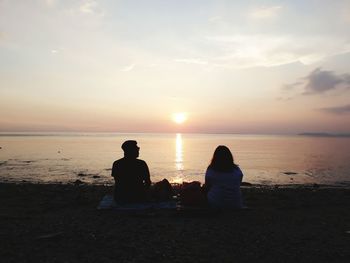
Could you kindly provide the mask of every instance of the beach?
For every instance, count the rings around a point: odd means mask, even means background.
[[[235,211],[213,211],[206,209],[192,209],[180,211],[170,210],[150,210],[134,213],[96,209],[103,196],[114,191],[112,186],[85,184],[44,184],[22,183],[0,183],[0,241],[0,262],[180,262],[348,262],[350,255],[350,189],[345,188],[297,185],[290,187],[252,185],[241,188],[247,209]]]
[[[324,1],[226,1],[192,1],[0,0],[0,263],[153,262],[157,263],[246,262],[326,263],[350,262],[350,0]]]

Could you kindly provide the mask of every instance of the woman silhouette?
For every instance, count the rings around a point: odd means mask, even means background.
[[[221,145],[216,148],[210,164],[207,169],[205,176],[205,184],[207,191],[207,196],[208,202],[211,207],[220,208],[243,208],[240,187],[242,180],[243,174],[239,167],[235,163],[231,152],[228,147]]]

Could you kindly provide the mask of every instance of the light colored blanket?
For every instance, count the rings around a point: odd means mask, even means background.
[[[100,210],[107,209],[123,211],[135,211],[139,210],[156,209],[175,209],[177,208],[176,201],[158,202],[137,203],[125,204],[117,204],[114,200],[113,195],[105,195],[100,202],[97,208],[98,209]]]

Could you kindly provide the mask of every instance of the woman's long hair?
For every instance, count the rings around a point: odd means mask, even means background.
[[[238,167],[234,162],[233,156],[229,148],[223,145],[219,145],[215,150],[210,164],[207,169],[212,169],[216,171],[223,172],[231,172],[234,168]]]

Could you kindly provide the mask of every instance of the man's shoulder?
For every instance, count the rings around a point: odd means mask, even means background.
[[[124,158],[120,158],[122,159],[115,160],[113,163],[113,167],[117,166],[121,164],[125,161]]]
[[[136,162],[140,165],[148,166],[147,165],[145,161],[140,159],[136,159]]]
[[[123,162],[124,158],[120,158],[122,159],[115,160],[114,163],[114,164],[118,163]]]
[[[114,160],[113,166],[118,165],[125,163],[135,163],[139,165],[147,165],[145,161],[140,159],[130,159],[122,158],[120,159],[119,159],[115,161]]]

